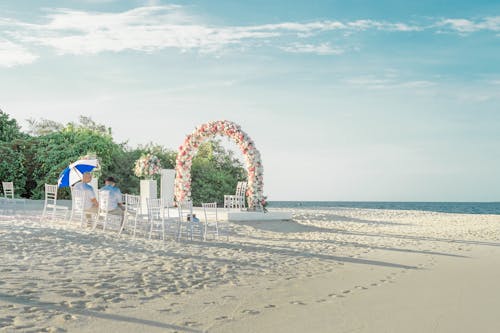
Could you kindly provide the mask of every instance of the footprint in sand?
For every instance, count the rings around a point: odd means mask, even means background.
[[[214,319],[217,320],[226,320],[230,318],[226,316],[221,316]]]
[[[345,294],[351,293],[351,290],[343,290],[342,293]]]
[[[185,326],[191,327],[200,326],[201,324],[195,321],[186,321],[182,324]]]
[[[266,305],[265,308],[267,309],[272,308],[276,308],[276,305],[270,304],[268,305]]]
[[[323,303],[327,301],[326,299],[320,299],[315,302],[319,303]]]
[[[330,297],[335,298],[341,298],[345,297],[344,295],[340,295],[333,293],[327,295]]]
[[[168,308],[164,309],[160,309],[156,311],[163,312],[168,312],[166,313],[171,312],[172,312],[172,309],[171,308]]]
[[[307,304],[301,301],[291,301],[290,304],[297,305],[305,305]]]
[[[366,290],[367,288],[363,286],[355,286],[356,289],[361,290]]]
[[[222,296],[222,298],[227,299],[232,299],[237,298],[235,296],[231,295],[226,295]]]
[[[242,311],[241,312],[245,314],[256,315],[260,313],[260,311],[250,309],[246,309]]]

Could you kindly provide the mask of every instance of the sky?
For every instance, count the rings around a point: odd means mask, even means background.
[[[362,0],[340,1],[235,0],[151,1],[132,0],[34,1],[0,1],[0,108],[27,129],[26,119],[48,119],[66,123],[85,115],[112,128],[115,140],[135,145],[153,142],[175,150],[197,126],[211,120],[229,120],[237,123],[254,141],[262,157],[264,168],[264,191],[270,200],[385,201],[500,201],[500,1],[429,1]],[[233,142],[222,139],[228,149],[239,150]]]

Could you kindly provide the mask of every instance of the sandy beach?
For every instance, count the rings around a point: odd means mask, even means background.
[[[341,209],[294,209],[294,221],[229,223],[229,238],[204,242],[147,240],[126,235],[119,237],[112,231],[93,231],[63,222],[40,222],[38,210],[0,215],[0,332],[353,332],[500,332],[500,282],[500,216],[494,215],[449,214],[433,212],[357,209]]]

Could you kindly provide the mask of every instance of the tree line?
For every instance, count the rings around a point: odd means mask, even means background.
[[[44,195],[44,183],[56,184],[59,174],[71,163],[88,154],[94,154],[98,157],[101,167],[100,173],[104,176],[99,178],[99,186],[102,186],[103,178],[107,176],[115,177],[123,193],[138,194],[140,180],[132,171],[135,161],[144,153],[151,152],[160,159],[162,168],[174,169],[177,152],[162,145],[151,143],[131,148],[127,142],[118,143],[113,140],[111,128],[97,123],[88,117],[80,116],[78,121],[65,124],[45,119],[28,119],[29,129],[24,133],[16,120],[0,109],[0,181],[14,181],[16,196],[34,199],[42,199]],[[224,148],[219,140],[214,139],[206,142],[200,147],[192,165],[192,199],[195,205],[199,205],[203,202],[223,202],[223,194],[233,194],[238,181],[246,179],[246,172],[241,162],[229,151]],[[69,189],[60,189],[59,198],[64,199],[70,198]]]

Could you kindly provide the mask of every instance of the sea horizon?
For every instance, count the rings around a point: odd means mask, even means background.
[[[437,201],[308,201],[302,200],[300,201],[269,201],[269,208],[305,208],[310,209],[341,208],[383,209],[400,210],[409,210],[426,211],[446,213],[469,214],[500,214],[500,202],[481,202]]]

